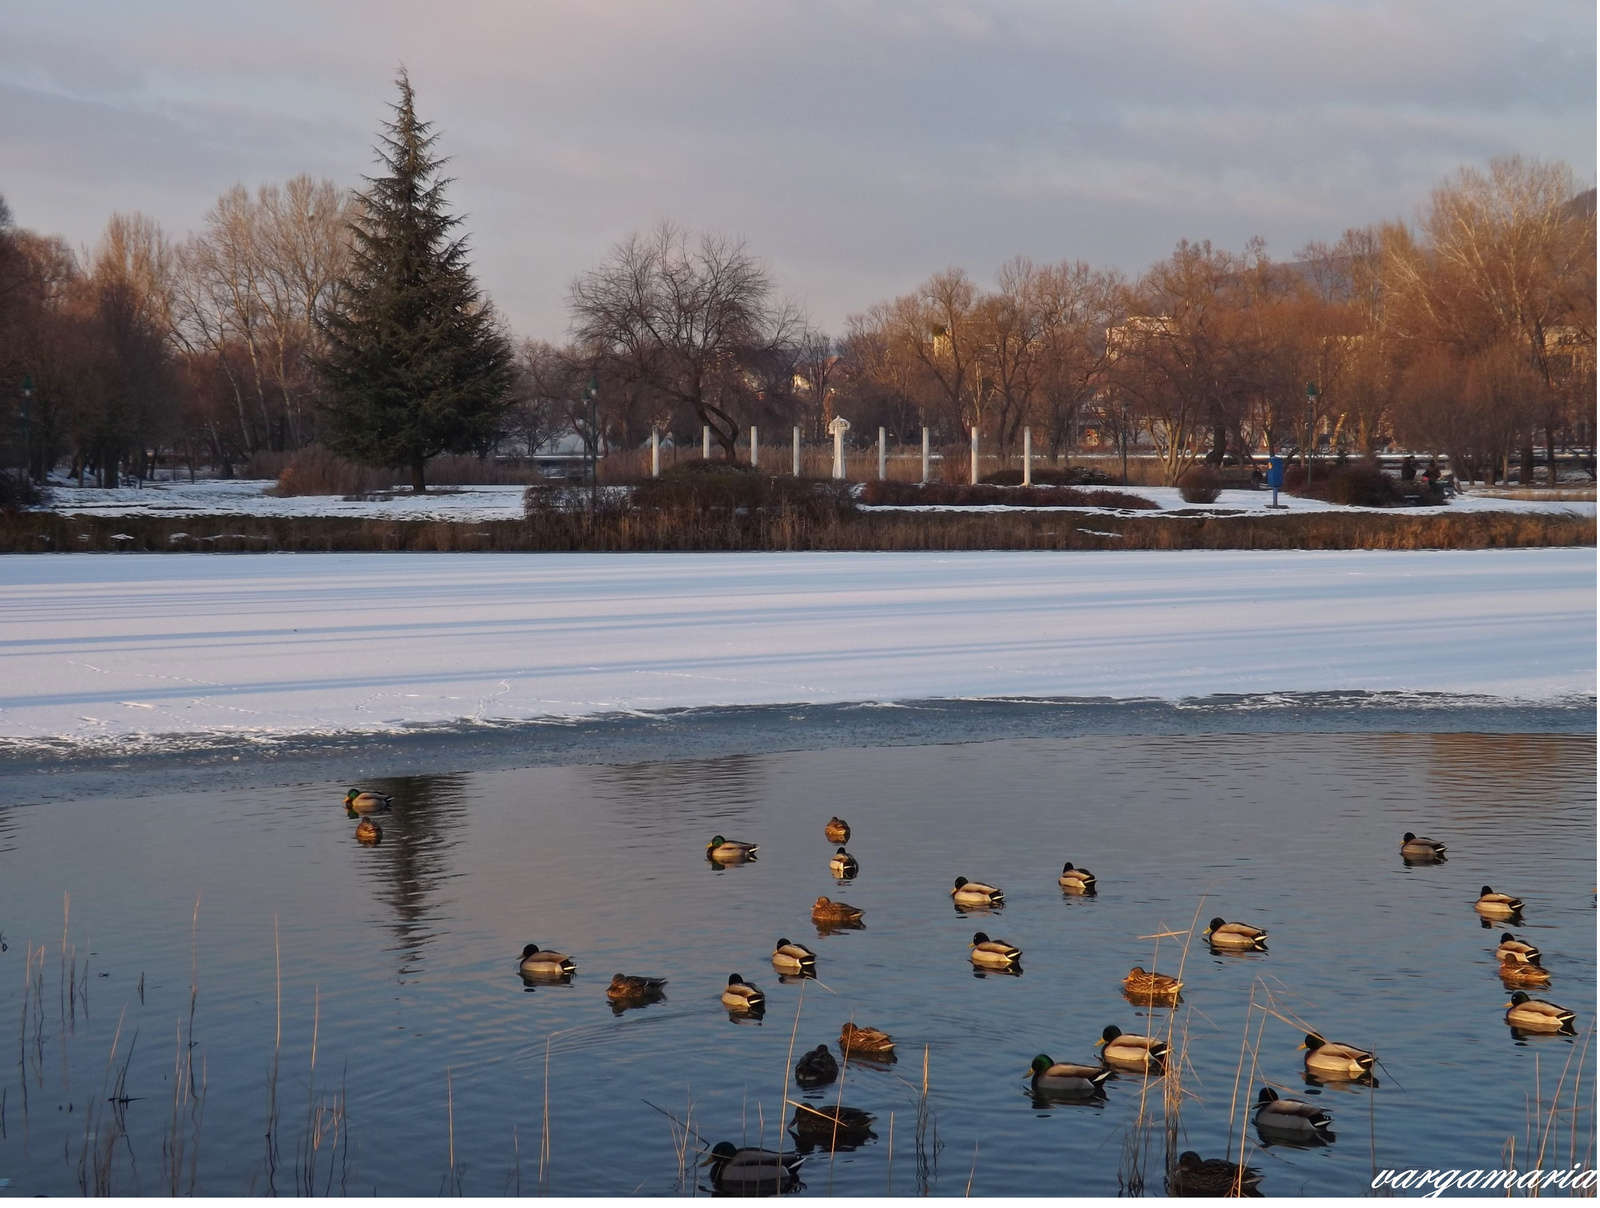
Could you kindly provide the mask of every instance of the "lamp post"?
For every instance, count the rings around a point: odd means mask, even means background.
[[[1303,451],[1305,466],[1305,481],[1308,486],[1312,482],[1311,456],[1315,442],[1315,408],[1320,392],[1314,381],[1308,381],[1305,387],[1308,409],[1308,419],[1306,447]]]
[[[1125,400],[1121,406],[1121,423],[1119,431],[1121,439],[1122,473],[1122,485],[1126,486],[1128,482],[1128,408]]]
[[[591,516],[597,509],[598,496],[597,477],[598,438],[596,427],[597,419],[596,397],[598,392],[598,378],[592,375],[583,391],[583,400],[587,407],[587,450],[589,465],[590,489],[590,508]]]
[[[24,477],[31,479],[31,395],[33,391],[33,379],[30,375],[25,374],[22,380],[21,391],[23,402],[24,450],[23,463]]]

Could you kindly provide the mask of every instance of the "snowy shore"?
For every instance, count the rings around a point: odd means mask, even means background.
[[[83,742],[172,734],[292,735],[393,731],[420,724],[517,721],[687,707],[1010,696],[1180,699],[1222,693],[1381,691],[1470,694],[1541,703],[1594,695],[1596,687],[1596,554],[1593,548],[1438,552],[1305,552],[477,555],[69,555],[6,559],[0,578],[0,739]]]

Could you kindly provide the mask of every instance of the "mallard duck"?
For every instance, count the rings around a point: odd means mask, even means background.
[[[370,818],[362,817],[355,830],[355,837],[359,843],[369,846],[375,846],[382,842],[383,836],[383,830],[374,822]]]
[[[805,1158],[797,1153],[780,1154],[754,1147],[737,1148],[729,1142],[721,1142],[714,1146],[701,1165],[710,1168],[710,1177],[716,1191],[736,1195],[767,1195],[790,1191],[797,1183],[799,1169]]]
[[[963,877],[957,877],[950,893],[957,906],[977,906],[981,907],[1002,905],[1004,900],[1004,892],[996,887],[981,883],[969,881]]]
[[[816,954],[805,946],[793,943],[786,938],[781,938],[777,941],[771,960],[774,968],[783,973],[792,974],[815,975]]]
[[[1078,894],[1087,894],[1095,892],[1096,877],[1088,870],[1074,867],[1071,862],[1066,862],[1058,881],[1060,887],[1066,892]]]
[[[706,852],[708,859],[719,864],[738,864],[753,859],[759,845],[729,840],[720,835],[715,835],[707,845]]]
[[[851,1022],[847,1022],[842,1026],[839,1044],[841,1051],[849,1055],[863,1054],[869,1056],[891,1054],[896,1044],[889,1035],[877,1029],[858,1027]]]
[[[361,814],[361,813],[386,812],[391,808],[393,798],[389,795],[369,790],[359,790],[352,788],[347,793],[344,803],[347,812]]]
[[[1141,966],[1134,966],[1121,984],[1124,995],[1134,1001],[1157,1004],[1178,999],[1183,984],[1179,979],[1155,972],[1146,972]]]
[[[1331,1135],[1332,1117],[1323,1109],[1300,1100],[1281,1098],[1272,1087],[1263,1086],[1259,1094],[1255,1123],[1263,1131],[1271,1134],[1304,1140],[1329,1139]]]
[[[1550,982],[1550,972],[1535,960],[1534,962],[1504,962],[1497,966],[1499,976],[1507,987],[1526,986],[1537,988],[1547,987]]]
[[[993,967],[1007,967],[1018,963],[1022,954],[1020,949],[1004,941],[991,940],[986,933],[980,931],[975,933],[972,942],[970,959],[974,965]]]
[[[1574,1012],[1547,1001],[1533,998],[1518,990],[1507,1004],[1506,1023],[1519,1030],[1530,1032],[1555,1032],[1572,1030],[1576,1016]]]
[[[1172,1195],[1180,1197],[1210,1197],[1255,1196],[1264,1176],[1256,1168],[1217,1158],[1202,1160],[1196,1151],[1185,1151],[1179,1155],[1177,1167],[1168,1178],[1168,1190]]]
[[[1523,900],[1513,896],[1493,891],[1490,886],[1486,885],[1481,888],[1480,897],[1474,902],[1474,909],[1484,916],[1500,918],[1511,918],[1520,914],[1524,906]]]
[[[1067,1063],[1054,1063],[1048,1055],[1040,1054],[1034,1058],[1030,1066],[1031,1084],[1035,1093],[1044,1096],[1056,1096],[1076,1098],[1087,1098],[1100,1093],[1103,1084],[1114,1072],[1109,1066],[1096,1066]]]
[[[558,952],[541,950],[536,944],[528,944],[524,949],[519,959],[519,968],[523,975],[531,977],[564,977],[573,973],[576,967],[574,962],[567,956]]]
[[[831,926],[852,925],[861,922],[865,912],[846,903],[834,901],[824,896],[818,898],[813,906],[812,915],[813,921],[818,924]]]
[[[731,1011],[752,1013],[764,1010],[765,1004],[764,994],[755,986],[745,982],[739,974],[730,974],[726,987],[722,990],[721,999],[722,1005]]]
[[[1308,1033],[1299,1048],[1306,1050],[1305,1065],[1306,1072],[1320,1079],[1339,1081],[1357,1081],[1369,1075],[1375,1062],[1375,1054],[1351,1046],[1328,1042],[1317,1033]]]
[[[615,1003],[644,1003],[656,1000],[662,996],[667,979],[635,975],[626,975],[618,973],[614,975],[606,991],[608,999]]]
[[[834,1081],[839,1074],[839,1065],[826,1044],[820,1044],[817,1048],[804,1053],[796,1064],[795,1071],[796,1082],[802,1087],[811,1088],[825,1085]]]
[[[1214,949],[1265,951],[1267,934],[1265,930],[1243,922],[1226,922],[1220,916],[1211,920],[1204,934]]]
[[[1108,1066],[1150,1073],[1161,1072],[1168,1049],[1166,1043],[1148,1036],[1123,1034],[1116,1025],[1108,1025],[1103,1031],[1101,1039],[1095,1043],[1097,1048],[1103,1046],[1102,1059]]]
[[[825,826],[825,837],[831,842],[838,844],[844,844],[849,841],[851,834],[851,829],[848,822],[834,815]]]
[[[1403,858],[1416,862],[1426,862],[1445,859],[1446,845],[1424,837],[1420,837],[1408,831],[1403,836],[1400,848]]]
[[[853,1150],[876,1138],[871,1127],[875,1119],[872,1114],[857,1108],[841,1105],[814,1105],[798,1103],[789,1127],[799,1152],[808,1153],[814,1150],[829,1152]]]
[[[833,876],[838,879],[848,879],[853,878],[859,873],[859,866],[857,861],[845,848],[840,846],[830,861],[829,868]]]
[[[1541,950],[1508,932],[1504,932],[1496,951],[1496,958],[1503,963],[1537,963],[1541,958]]]

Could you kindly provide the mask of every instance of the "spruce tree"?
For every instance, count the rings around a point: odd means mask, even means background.
[[[388,173],[367,179],[359,215],[352,225],[352,268],[321,323],[328,351],[316,364],[328,391],[323,407],[325,443],[340,454],[367,465],[411,469],[413,491],[424,492],[426,460],[442,452],[484,452],[497,436],[497,424],[509,405],[512,353],[469,270],[465,239],[451,237],[461,220],[445,211],[443,190],[452,180],[439,175],[446,160],[434,156],[431,124],[416,119],[413,91],[403,68],[397,80],[401,96],[380,138],[379,158]]]

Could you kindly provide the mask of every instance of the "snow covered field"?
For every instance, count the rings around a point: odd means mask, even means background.
[[[1075,552],[616,554],[69,555],[9,558],[0,563],[0,739],[98,742],[141,735],[222,734],[263,737],[387,730],[428,723],[513,721],[695,706],[1005,696],[1134,698],[1350,690],[1463,693],[1542,702],[1592,696],[1596,688],[1596,553],[1592,548],[1437,552]]]
[[[232,480],[153,483],[141,488],[96,489],[56,486],[52,510],[67,514],[109,517],[134,516],[185,516],[225,514],[288,518],[333,517],[475,522],[521,518],[523,486],[466,486],[415,497],[406,492],[348,499],[338,496],[272,496],[264,493],[276,484],[271,480]],[[1407,514],[1482,511],[1563,511],[1589,516],[1597,514],[1595,502],[1512,499],[1466,494],[1444,507],[1407,509]],[[1226,490],[1207,511],[1270,515],[1270,491]],[[1182,502],[1177,488],[1150,487],[1119,488],[1155,501],[1163,510],[1195,507]],[[1344,508],[1314,500],[1282,495],[1279,500],[1290,512],[1378,510]],[[958,508],[964,511],[1004,511],[1001,507]],[[910,506],[879,510],[948,510]],[[1082,515],[1099,509],[1070,509]]]

